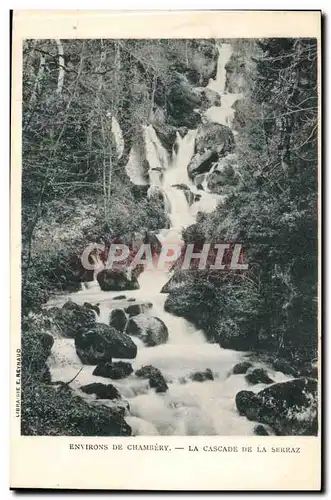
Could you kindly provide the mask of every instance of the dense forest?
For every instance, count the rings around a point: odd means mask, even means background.
[[[92,280],[80,265],[80,256],[86,245],[92,242],[107,243],[111,237],[127,242],[138,232],[150,238],[170,224],[163,198],[157,194],[149,196],[149,167],[143,133],[144,127],[152,124],[167,154],[171,155],[178,132],[183,138],[188,131],[202,126],[204,111],[220,99],[215,92],[205,90],[209,80],[216,77],[218,48],[213,40],[26,40],[23,49],[22,183],[22,276],[23,432],[28,434],[77,433],[77,427],[89,426],[92,435],[103,434],[109,416],[104,408],[91,409],[64,385],[58,390],[52,386],[45,364],[53,342],[47,342],[49,319],[43,308],[51,295],[80,290],[81,282]],[[261,40],[230,40],[233,52],[226,66],[226,91],[242,95],[233,105],[235,140],[228,143],[228,162],[219,154],[215,161],[223,161],[221,172],[209,174],[208,188],[223,196],[213,213],[198,212],[196,223],[184,229],[182,236],[185,244],[193,243],[198,250],[203,243],[242,243],[248,270],[215,272],[194,267],[184,272],[175,262],[172,277],[163,289],[168,293],[164,310],[185,318],[204,331],[209,341],[226,348],[251,352],[253,356],[277,358],[286,366],[293,366],[298,376],[316,377],[317,339],[317,184],[318,144],[317,42],[311,39],[273,39]],[[224,141],[225,127],[220,134],[205,135],[202,150],[205,173],[210,167],[219,141]],[[130,431],[114,413],[115,433],[127,435]],[[140,183],[134,183],[128,173],[128,163],[135,171]],[[58,420],[61,433],[50,425],[53,419]]]

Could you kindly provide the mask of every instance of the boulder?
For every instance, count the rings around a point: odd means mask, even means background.
[[[126,299],[126,296],[124,295],[119,295],[114,297],[113,296],[113,300],[119,300]],[[128,301],[130,300],[132,299],[128,299]]]
[[[226,162],[227,158],[221,160],[221,162],[208,174],[207,181],[207,186],[210,191],[214,193],[221,194],[226,186],[234,186],[238,184],[239,178],[234,165],[234,162],[237,163],[237,157],[234,155],[227,155],[233,159],[227,161]]]
[[[88,436],[92,437],[99,436],[128,436],[132,435],[131,428],[124,419],[125,408],[120,408],[124,402],[123,400],[108,400],[106,405],[87,402],[83,397],[65,384],[59,391],[58,386],[41,383],[36,391],[36,385],[30,383],[25,385],[23,395],[25,403],[22,407],[21,434],[32,436],[53,436],[57,435],[66,436]],[[51,418],[44,418],[47,414]]]
[[[235,145],[234,137],[232,132],[230,128],[224,125],[217,123],[205,123],[200,125],[198,129],[195,141],[195,153],[203,154],[207,151],[215,152],[221,157],[233,152]]]
[[[187,280],[187,271],[178,269],[175,269],[170,279],[163,286],[160,292],[161,293],[169,293],[176,289],[177,289],[183,285]]]
[[[83,306],[88,309],[95,311],[98,316],[100,316],[100,312],[99,303],[94,305],[91,304],[87,302],[84,302]]]
[[[259,403],[257,402],[259,401],[257,396],[254,392],[245,390],[241,390],[243,391],[238,392],[235,399],[236,404],[239,414],[247,416],[248,412],[253,408],[257,407]]]
[[[257,368],[252,371],[245,376],[245,380],[249,383],[253,385],[261,383],[266,384],[270,384],[274,382],[269,376],[266,370],[261,368]]]
[[[150,365],[146,365],[141,368],[135,372],[136,376],[141,378],[148,379],[151,388],[154,388],[157,393],[164,392],[168,391],[168,387],[164,378],[160,370]]]
[[[199,174],[194,177],[194,183],[198,190],[203,190],[203,184],[206,179],[206,174]],[[199,196],[200,196],[201,199],[201,195],[196,195]]]
[[[278,371],[288,375],[295,376],[295,370],[291,364],[285,360],[278,358],[276,358],[276,359],[272,361],[272,366],[275,371]]]
[[[245,361],[243,362],[237,363],[233,368],[232,372],[234,373],[232,374],[244,374],[246,373],[248,369],[252,367],[252,363],[248,362],[249,361]]]
[[[117,399],[121,397],[120,394],[116,388],[111,384],[107,384],[107,385],[100,383],[92,383],[81,387],[80,388],[84,393],[89,394],[94,394],[96,395],[98,399]]]
[[[189,177],[192,179],[199,175],[200,176],[210,171],[214,164],[218,161],[219,157],[217,152],[212,150],[208,150],[202,153],[199,152],[194,155],[189,163],[187,168]],[[201,182],[198,183],[201,184]]]
[[[226,91],[230,93],[240,93],[244,91],[246,87],[247,80],[246,65],[245,60],[243,56],[237,53],[231,55],[228,61],[225,66],[226,74]]]
[[[237,408],[240,414],[245,416],[249,419],[268,425],[273,428],[277,435],[316,435],[318,430],[318,419],[317,415],[318,411],[317,398],[318,385],[316,380],[308,378],[298,378],[286,382],[278,383],[264,389],[257,394],[250,391],[240,391],[236,397],[236,402]]]
[[[70,301],[69,301],[63,305],[62,309],[54,308],[48,310],[48,313],[63,336],[70,338],[75,338],[76,334],[80,331],[86,330],[94,326],[96,322],[95,312],[87,307],[81,306]]]
[[[44,332],[40,334],[40,342],[45,352],[46,357],[48,357],[54,344],[54,339],[52,335],[45,332]]]
[[[97,279],[99,284],[102,291],[107,291],[134,290],[139,289],[139,284],[135,276],[130,280],[124,270],[114,269],[104,269],[97,275]]]
[[[136,357],[137,351],[137,347],[129,336],[124,333],[121,333],[114,328],[98,322],[93,328],[79,332],[75,338],[75,345],[77,353],[83,364],[96,365],[102,362],[111,362],[112,358],[132,359]]]
[[[212,166],[216,165],[219,161],[221,159],[233,152],[235,148],[235,143],[233,133],[229,127],[218,123],[206,123],[199,126],[196,137],[194,155],[187,168],[190,178],[195,178],[196,176],[210,171]]]
[[[151,308],[153,307],[153,304],[150,302],[145,302],[137,304],[129,305],[125,310],[129,317],[138,316],[136,315],[142,314],[146,312]]]
[[[173,126],[163,123],[162,124],[154,121],[153,126],[156,133],[161,143],[170,155],[171,154],[176,140],[176,128]]]
[[[119,361],[120,362],[108,362],[99,364],[93,371],[93,375],[108,378],[114,379],[115,380],[124,378],[133,373],[133,369],[131,364],[127,362],[123,362]]]
[[[264,389],[258,393],[259,402],[258,421],[269,425],[275,430],[278,435],[316,435],[318,428],[318,419],[317,415],[318,411],[317,398],[318,386],[316,380],[308,378],[298,378],[286,382],[274,384],[270,387]]]
[[[22,322],[22,332],[21,343],[22,357],[21,361],[22,365],[22,378],[27,378],[31,383],[33,379],[46,383],[51,383],[51,377],[49,369],[46,363],[51,351],[54,341],[53,336],[47,333],[31,329]]]
[[[134,298],[128,298],[127,301],[130,302],[134,302],[137,300]]]
[[[75,310],[80,309],[80,306],[71,300],[68,300],[67,302],[63,304],[62,309],[63,310]]]
[[[213,374],[211,370],[209,368],[205,370],[200,372],[196,372],[191,375],[190,376],[191,380],[199,382],[203,382],[207,380],[214,380]]]
[[[195,87],[195,92],[200,96],[201,104],[200,108],[202,111],[206,111],[208,109],[213,106],[217,106],[217,107],[221,106],[221,98],[218,92],[209,88],[201,87],[197,87],[196,89]]]
[[[260,424],[255,426],[253,431],[255,435],[260,436],[269,436],[269,434],[267,430],[263,425]]]
[[[224,190],[223,173],[217,170],[213,170],[215,171],[209,173],[207,179],[207,187],[210,192],[218,194],[222,194]]]
[[[130,318],[126,325],[125,332],[129,335],[137,337],[143,341],[146,346],[151,347],[161,344],[167,343],[168,337],[168,330],[166,326],[163,321],[156,317],[150,316],[143,314],[138,315]]]
[[[298,375],[302,377],[306,377],[313,378],[317,380],[318,378],[318,366],[315,366],[310,363],[309,363],[300,370],[299,369]]]
[[[122,309],[115,309],[110,312],[109,321],[109,326],[113,327],[121,332],[123,332],[127,321],[127,317],[125,311]]]

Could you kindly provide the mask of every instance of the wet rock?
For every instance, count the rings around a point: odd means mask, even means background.
[[[235,143],[233,134],[230,128],[224,125],[217,123],[206,123],[198,127],[195,143],[195,153],[199,153],[202,154],[207,151],[213,151],[220,155],[220,157],[232,152],[234,149]]]
[[[54,340],[53,336],[45,332],[44,332],[40,334],[40,342],[45,351],[45,353],[47,356],[48,357],[54,344]]]
[[[126,325],[125,332],[129,335],[137,337],[143,341],[146,346],[151,347],[162,344],[166,343],[168,339],[168,330],[166,326],[163,321],[156,317],[150,316],[144,314],[140,314],[129,319]]]
[[[247,83],[246,66],[244,58],[240,55],[236,53],[231,55],[229,61],[225,64],[226,76],[226,91],[230,93],[240,93],[244,91]]]
[[[299,378],[282,383],[278,383],[264,389],[258,393],[260,404],[258,415],[258,421],[269,425],[280,435],[316,435],[318,428],[317,414],[318,410],[317,401],[317,396],[318,386],[316,380],[308,378]]]
[[[148,184],[144,185],[137,185],[131,182],[129,182],[130,184],[130,190],[133,196],[136,200],[141,200],[147,197],[148,188],[149,186]],[[146,168],[148,171],[149,166],[147,163]],[[146,183],[148,180],[148,176],[146,176]]]
[[[187,271],[179,270],[181,269],[176,269],[169,280],[162,288],[160,292],[161,293],[169,293],[176,289],[177,289],[182,285],[186,283],[187,279]]]
[[[111,384],[107,384],[107,385],[100,383],[92,383],[81,387],[80,388],[84,393],[89,394],[94,394],[96,395],[98,399],[117,399],[121,397],[120,394],[116,388]]]
[[[192,179],[199,175],[199,176],[206,173],[210,171],[214,163],[218,161],[219,157],[217,152],[212,150],[208,150],[202,153],[196,153],[191,160],[187,168],[189,177]]]
[[[74,338],[78,332],[91,328],[96,324],[96,319],[94,311],[88,308],[79,305],[69,301],[63,305],[62,309],[54,308],[50,309],[48,313],[63,336],[70,338]]]
[[[94,305],[91,304],[87,302],[84,302],[83,306],[88,309],[92,310],[96,312],[98,316],[100,316],[100,312],[99,303]]]
[[[195,153],[187,168],[189,177],[193,179],[199,175],[209,172],[214,165],[218,163],[220,159],[234,151],[235,144],[233,134],[230,128],[224,125],[217,123],[206,123],[200,126],[199,126],[195,142]],[[201,183],[200,179],[197,183]]]
[[[318,429],[318,420],[317,413],[318,411],[317,398],[318,385],[316,380],[309,378],[298,378],[286,382],[278,383],[264,389],[257,394],[250,391],[240,391],[236,397],[236,403],[239,413],[246,416],[247,418],[270,426],[275,431],[277,435],[317,435]]]
[[[121,332],[123,332],[127,321],[127,317],[124,310],[122,309],[115,309],[110,312],[109,321],[109,326],[111,326]]]
[[[298,376],[303,377],[307,377],[311,378],[318,379],[318,368],[317,363],[310,362],[305,365],[299,370]]]
[[[203,184],[206,178],[206,174],[199,174],[194,177],[194,183],[196,186],[198,190],[203,190]],[[201,195],[197,195],[200,196],[201,199]]]
[[[127,362],[123,362],[119,361],[120,362],[115,362],[103,363],[99,364],[93,371],[93,375],[103,377],[110,378],[115,380],[124,378],[133,373],[133,369],[131,364]]]
[[[239,181],[239,177],[234,167],[229,160],[225,165],[223,162],[210,172],[207,179],[207,188],[212,192],[218,194],[222,194],[225,187],[237,185]],[[229,155],[230,157],[235,156],[233,155]]]
[[[238,392],[235,399],[236,404],[239,414],[247,416],[248,412],[253,409],[257,408],[259,404],[259,401],[256,394],[251,391],[243,390],[239,392]]]
[[[128,306],[125,310],[129,317],[138,316],[136,315],[142,314],[148,311],[149,309],[153,307],[153,304],[150,302],[143,302],[145,303],[141,303]]]
[[[25,325],[23,320],[22,325],[21,347],[22,353],[21,365],[22,363],[22,373],[23,381],[26,377],[30,382],[35,381],[46,383],[51,383],[51,377],[49,369],[46,363],[51,352],[54,341],[53,336],[47,333],[34,330],[32,326]]]
[[[269,376],[266,370],[261,368],[259,368],[255,369],[246,375],[245,378],[247,382],[253,385],[261,383],[266,384],[270,384],[274,382]]]
[[[269,434],[267,430],[263,425],[260,424],[255,426],[253,431],[255,435],[260,436],[269,436]]]
[[[163,123],[162,124],[154,121],[153,126],[160,141],[163,146],[167,151],[171,155],[176,139],[176,127]]]
[[[107,408],[100,399],[98,406],[97,401],[89,403],[70,387],[65,386],[59,391],[58,386],[40,383],[36,391],[36,384],[26,384],[23,394],[24,402],[22,408],[21,435],[29,435],[52,436],[56,435],[69,436],[128,436],[132,435],[131,428],[124,419],[124,410],[119,408],[124,400],[113,400],[114,408],[112,406],[112,400],[107,401]],[[51,420],[44,417],[51,414]]]
[[[135,372],[136,376],[141,378],[148,379],[151,388],[154,388],[157,393],[164,392],[168,391],[168,387],[164,378],[160,370],[156,368],[151,365],[146,365],[141,368]]]
[[[252,367],[252,363],[248,362],[249,361],[245,361],[237,364],[233,367],[233,374],[244,374],[246,373],[248,369]]]
[[[194,374],[190,375],[191,380],[199,382],[203,382],[207,380],[214,380],[213,374],[211,370],[210,369],[206,369],[206,370],[199,372],[195,372]]]
[[[195,196],[194,194],[186,184],[175,184],[171,186],[174,187],[183,191],[185,195],[187,201],[189,205],[192,205],[194,201]]]
[[[197,87],[199,88],[195,88],[195,92],[199,95],[201,100],[201,104],[200,108],[203,112],[213,106],[221,106],[221,98],[219,94],[215,91],[211,89],[203,87]]]
[[[116,295],[113,299],[113,300],[117,300],[126,299],[126,296],[124,295],[118,295],[117,297]],[[132,299],[127,299],[130,300]]]
[[[137,347],[129,336],[124,333],[121,333],[115,328],[99,323],[89,330],[78,333],[75,338],[75,345],[77,353],[83,364],[96,365],[102,362],[111,362],[112,358],[132,359],[136,357],[137,351]]]
[[[176,73],[172,73],[173,78],[168,90],[167,95],[166,108],[167,106],[168,122],[175,127],[187,127],[191,129],[196,128],[201,122],[201,116],[196,110],[201,104],[201,97],[197,95],[194,88],[183,75]]]
[[[97,275],[97,279],[99,284],[102,291],[133,290],[139,289],[139,284],[135,276],[129,280],[125,271],[116,269],[104,269]]]

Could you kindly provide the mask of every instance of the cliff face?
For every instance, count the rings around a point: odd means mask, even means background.
[[[185,41],[188,45],[186,57],[179,57],[169,66],[169,74],[166,82],[158,78],[154,90],[154,97],[148,122],[154,126],[163,145],[167,150],[171,150],[176,136],[174,131],[178,129],[180,133],[185,133],[187,129],[195,129],[201,122],[201,112],[208,106],[219,101],[217,93],[205,88],[210,80],[216,77],[218,52],[214,41]]]

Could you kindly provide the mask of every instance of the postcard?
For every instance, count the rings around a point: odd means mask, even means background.
[[[321,490],[321,331],[320,327],[321,89],[321,12],[315,11],[107,11],[18,10],[13,12],[11,148],[11,488],[184,491]]]

